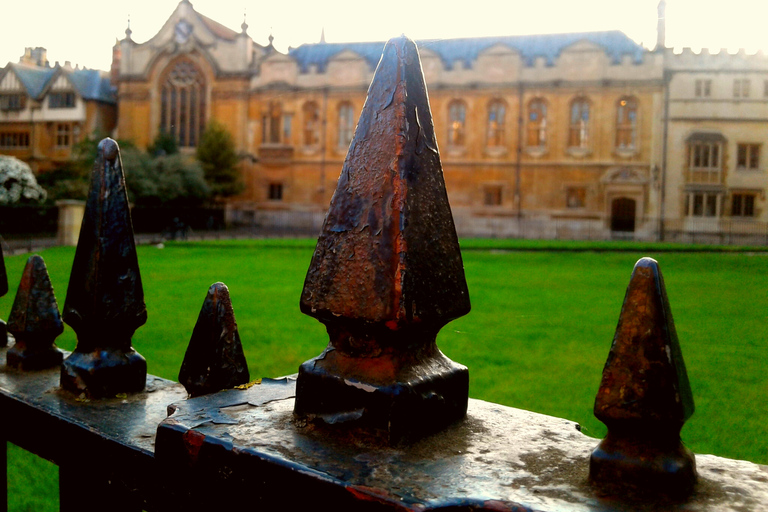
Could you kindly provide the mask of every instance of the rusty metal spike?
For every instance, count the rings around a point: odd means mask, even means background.
[[[2,248],[2,243],[0,240],[0,298],[8,293],[8,285],[3,253]],[[0,319],[0,347],[4,347],[7,346],[8,338],[6,322]]]
[[[7,351],[7,365],[23,370],[39,370],[58,366],[62,362],[63,354],[54,344],[56,337],[60,335],[64,329],[57,303],[44,260],[38,255],[32,255],[27,262],[14,301],[8,323],[8,328],[17,342]]]
[[[694,403],[661,272],[656,261],[650,258],[642,258],[635,265],[625,298],[616,332],[604,370],[594,409],[595,416],[608,427],[608,434],[592,454],[590,462],[590,480],[599,486],[608,489],[635,490],[642,494],[650,492],[680,497],[691,493],[696,481],[695,457],[680,441],[680,429],[694,411]]]
[[[64,389],[94,397],[113,396],[118,393],[142,391],[146,383],[146,360],[131,347],[131,338],[136,329],[145,323],[147,316],[119,148],[114,140],[107,138],[99,142],[98,155],[91,174],[91,184],[63,311],[63,319],[77,332],[78,342],[75,351],[62,363],[61,384]]]
[[[461,255],[446,191],[423,74],[416,45],[405,36],[388,41],[374,76],[306,277],[300,303],[301,311],[326,324],[331,343],[320,356],[301,365],[298,379],[295,412],[300,417],[325,419],[329,424],[352,418],[386,431],[390,440],[437,429],[466,415],[468,370],[442,355],[435,343],[437,332],[448,322],[469,312],[470,304]]]
[[[191,396],[197,396],[248,383],[250,377],[240,338],[228,288],[224,283],[218,282],[210,286],[202,307],[180,370],[179,379]]]

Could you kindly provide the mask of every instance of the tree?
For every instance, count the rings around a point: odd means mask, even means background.
[[[171,134],[163,130],[158,134],[155,138],[152,144],[147,149],[148,154],[152,156],[167,156],[179,153],[179,151],[177,139]]]
[[[13,204],[41,202],[45,200],[47,193],[38,183],[29,165],[14,157],[0,155],[0,204],[7,205]]]
[[[122,152],[122,159],[126,182],[126,186],[130,201],[137,206],[146,207],[189,207],[200,206],[210,195],[210,190],[204,178],[203,171],[199,163],[190,158],[180,154],[151,158],[146,154],[134,148],[128,148]]]
[[[52,202],[62,199],[68,199],[85,200],[90,186],[90,174],[95,161],[98,155],[98,144],[106,135],[98,132],[94,132],[74,145],[72,149],[72,160],[52,170],[41,173],[38,177],[38,183],[48,191],[48,201]],[[122,151],[135,147],[131,141],[119,140],[118,145]]]
[[[225,126],[213,119],[207,126],[200,139],[196,155],[198,160],[203,168],[205,179],[209,186],[214,197],[218,199],[232,196],[241,192],[244,188],[239,171],[237,167],[238,159],[233,138]]]

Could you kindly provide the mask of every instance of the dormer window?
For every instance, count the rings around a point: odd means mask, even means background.
[[[49,93],[48,98],[48,106],[50,109],[69,108],[74,108],[76,101],[74,92],[68,92],[60,91],[58,92],[53,92]]]
[[[0,97],[0,110],[5,111],[14,111],[23,110],[25,106],[26,101],[26,96],[23,94],[2,94]]]

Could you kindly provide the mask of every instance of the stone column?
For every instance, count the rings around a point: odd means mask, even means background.
[[[58,221],[57,242],[59,245],[76,246],[79,238],[80,230],[85,209],[85,202],[77,200],[60,200],[55,203],[59,210],[58,217]]]

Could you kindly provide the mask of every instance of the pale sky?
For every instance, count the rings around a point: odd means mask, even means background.
[[[245,9],[250,35],[257,43],[266,44],[271,31],[277,50],[286,51],[288,47],[318,41],[323,27],[328,42],[385,40],[403,33],[414,39],[571,32],[619,29],[640,43],[653,48],[656,40],[657,0],[524,0],[428,0],[371,2],[363,0],[274,0],[263,2],[249,0],[192,0],[193,6],[199,12],[239,32]],[[4,2],[0,38],[0,66],[17,61],[27,45],[47,47],[50,63],[68,61],[91,68],[108,69],[111,61],[111,49],[116,39],[123,39],[129,15],[134,41],[144,42],[155,34],[178,4],[178,0],[130,0],[114,2],[99,0],[39,0],[26,2],[9,0]],[[762,47],[768,54],[768,0],[667,0],[667,45],[677,47],[746,49],[751,53]]]

